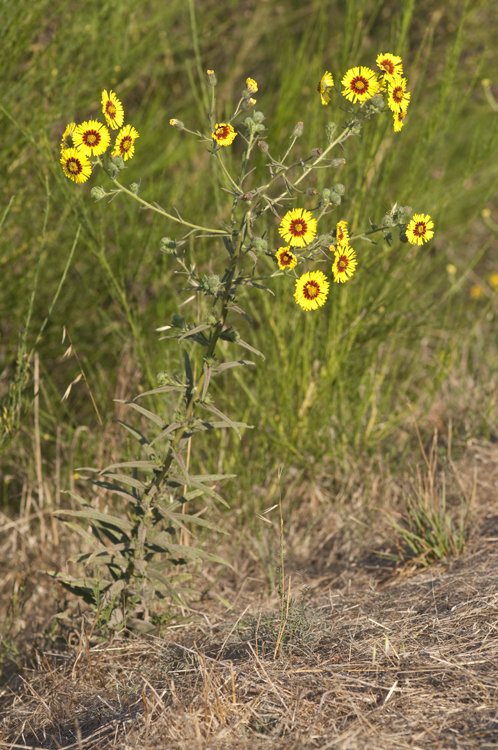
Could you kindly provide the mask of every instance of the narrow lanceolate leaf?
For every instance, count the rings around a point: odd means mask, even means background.
[[[86,560],[86,564],[90,564],[93,560],[98,558],[98,562],[101,563],[106,555],[110,556],[114,559],[115,553],[122,552],[126,550],[132,550],[136,549],[136,545],[133,543],[128,543],[126,542],[107,546],[93,552]],[[124,564],[125,568],[129,563],[127,559],[121,555],[117,555],[117,559],[120,565]]]
[[[79,564],[87,565],[92,564],[98,566],[102,565],[109,566],[113,566],[122,570],[127,570],[130,562],[123,557],[116,555],[110,555],[102,551],[101,553],[97,554],[95,558],[87,554],[77,554],[69,558],[70,561]]]
[[[151,441],[151,445],[153,445],[160,440],[166,437],[167,435],[172,433],[182,426],[182,422],[173,422],[167,426],[164,430]]]
[[[194,388],[194,380],[193,373],[190,360],[188,353],[185,348],[183,351],[184,356],[185,370],[186,377],[188,382],[188,386],[190,390]]]
[[[230,418],[215,407],[213,405],[200,402],[199,401],[199,405],[217,416],[236,432],[240,439],[241,438],[241,434],[238,428],[236,423],[231,420]]]
[[[166,509],[163,515],[164,515],[170,518],[176,522],[174,523],[189,523],[202,526],[223,534],[230,534],[227,530],[223,529],[216,525],[198,516],[193,516],[188,514],[168,513]]]
[[[239,361],[235,361],[225,362],[218,365],[212,369],[212,376],[220,373],[231,368],[246,365],[254,365],[256,364],[252,361],[237,360]]]
[[[172,385],[160,386],[160,387],[144,392],[140,394],[135,397],[135,401],[139,399],[149,395],[153,395],[170,392],[176,392],[185,391],[188,385],[178,384],[174,384]]]
[[[185,339],[193,336],[204,331],[213,327],[211,324],[201,324],[197,326],[182,334],[178,339],[179,342]]]
[[[200,401],[204,400],[207,394],[210,382],[212,370],[212,367],[205,362],[204,361],[203,367],[204,375],[204,379],[201,392],[199,396]]]
[[[88,532],[88,531],[78,524],[72,522],[65,519],[57,519],[63,521],[66,525],[68,527],[79,534],[86,542],[89,545],[93,547],[97,544],[98,541],[96,537]]]
[[[115,420],[123,426],[135,437],[151,459],[155,458],[155,453],[152,448],[147,438],[138,430],[134,427],[120,420]]]
[[[275,296],[274,292],[270,289],[247,278],[244,279],[240,278],[235,282],[234,282],[233,286],[240,285],[245,285],[255,287],[263,290],[269,292],[273,296]]]
[[[155,461],[142,461],[138,460],[136,461],[132,461],[113,464],[109,465],[104,470],[100,470],[99,474],[110,472],[115,469],[122,468],[134,468],[149,471],[157,470],[159,468]]]
[[[218,556],[208,553],[200,549],[193,547],[171,543],[169,541],[170,537],[167,532],[161,532],[150,539],[150,543],[163,549],[171,554],[176,558],[181,558],[194,560],[201,559],[208,560],[232,567],[229,562]]]
[[[186,485],[189,487],[193,487],[201,490],[202,494],[219,501],[226,507],[229,507],[228,503],[214,490],[198,481],[195,477],[189,476],[187,480],[185,477],[172,473],[168,476],[170,481],[178,482],[178,486]],[[205,498],[204,502],[208,502]]]
[[[238,339],[235,343],[243,347],[259,356],[264,360],[265,360],[265,358],[263,354],[258,350],[247,343],[240,338],[238,338]]]
[[[233,304],[229,306],[229,311],[233,311],[238,313],[244,317],[249,323],[252,327],[254,326],[250,317],[243,309],[238,306],[234,304]]]
[[[154,422],[162,428],[164,427],[164,420],[156,414],[133,402],[119,399],[114,399],[114,401],[124,404],[129,406],[140,413],[148,419]]]
[[[224,422],[208,422],[203,420],[195,424],[192,431],[205,431],[215,429],[227,428],[229,426]],[[253,426],[240,422],[234,422],[238,428],[244,428],[253,429]]]
[[[157,570],[150,564],[147,571],[149,577],[156,580],[164,586],[167,590],[172,599],[176,604],[181,606],[185,606],[185,602],[179,597],[167,576],[158,570]]]
[[[133,525],[130,521],[93,510],[70,510],[58,509],[54,514],[55,518],[61,515],[71,516],[92,521],[96,521],[116,529],[119,531],[126,531],[131,532],[133,529]]]
[[[128,475],[120,473],[108,471],[109,470],[105,469],[99,472],[98,476],[108,477],[127,486],[130,486],[142,492],[146,491],[145,490],[145,484],[139,480]],[[91,483],[96,484],[98,480],[90,479]]]

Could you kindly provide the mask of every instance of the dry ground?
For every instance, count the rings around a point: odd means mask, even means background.
[[[262,571],[240,563],[233,580],[233,611],[226,615],[215,597],[198,605],[200,616],[191,622],[156,636],[119,635],[105,641],[91,634],[92,614],[63,621],[57,637],[43,639],[25,656],[22,671],[12,672],[0,693],[0,748],[168,749],[295,748],[388,750],[402,748],[498,748],[498,451],[494,445],[470,446],[459,468],[464,484],[476,471],[478,491],[465,555],[420,571],[410,564],[397,569],[384,567],[373,555],[349,556],[341,563],[337,548],[332,555],[330,540],[341,536],[325,526],[306,536],[306,544],[287,555],[293,596],[280,649],[276,649],[280,622],[278,598],[265,595]],[[227,598],[227,583],[218,589]],[[322,559],[322,569],[309,561]]]

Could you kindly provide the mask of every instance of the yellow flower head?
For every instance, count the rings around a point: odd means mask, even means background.
[[[348,224],[345,220],[341,220],[336,226],[336,235],[337,245],[348,245],[349,237]],[[331,246],[332,249],[335,250],[335,246]]]
[[[411,94],[406,91],[406,79],[394,74],[388,81],[388,105],[391,110],[396,113],[401,111],[406,112],[410,100]]]
[[[434,235],[434,223],[429,215],[421,214],[414,214],[406,229],[406,236],[409,242],[414,245],[423,245],[423,243],[429,241]]]
[[[125,161],[133,157],[135,151],[134,142],[139,136],[139,135],[135,128],[129,124],[120,130],[117,136],[112,156],[116,156],[121,155]]]
[[[489,276],[488,280],[489,284],[493,290],[494,290],[498,289],[498,273],[496,272],[492,272]]]
[[[291,251],[289,247],[284,247],[278,249],[275,256],[278,262],[278,265],[281,270],[292,269],[297,265],[297,259],[295,255]]]
[[[235,138],[237,134],[231,124],[224,123],[220,123],[216,124],[214,132],[212,134],[212,138],[221,146],[226,146],[231,145]]]
[[[110,136],[109,132],[105,126],[99,122],[94,120],[84,122],[75,128],[73,135],[73,140],[76,147],[88,156],[98,156],[104,153],[107,149],[110,143]]]
[[[358,102],[363,102],[373,97],[379,91],[379,85],[375,72],[369,68],[361,66],[362,67],[355,67],[347,71],[341,82],[344,87],[342,93],[345,98],[354,103]]]
[[[317,227],[317,223],[310,212],[302,208],[297,208],[288,211],[282,220],[278,230],[280,234],[291,246],[298,247],[304,247],[310,243],[316,235]]]
[[[328,105],[331,99],[329,92],[334,87],[334,83],[333,76],[329,71],[325,72],[317,86],[317,89],[320,94],[321,98],[322,105]]]
[[[107,92],[105,89],[102,93],[102,110],[106,120],[107,124],[111,129],[115,130],[123,126],[124,118],[124,110],[122,104],[113,91]]]
[[[74,147],[73,136],[76,126],[77,125],[73,122],[68,124],[63,134],[61,142],[61,151],[66,150],[72,147]]]
[[[334,263],[332,267],[335,282],[346,282],[353,274],[357,266],[357,263],[355,251],[349,246],[339,246],[336,251]]]
[[[324,273],[320,271],[311,271],[303,274],[296,282],[296,287],[294,295],[296,303],[300,305],[304,310],[308,311],[316,309],[325,303],[329,290],[330,285]]]
[[[70,148],[62,150],[60,160],[65,176],[77,183],[83,183],[91,176],[91,166],[90,162],[85,154],[75,148]]]
[[[470,292],[472,298],[474,299],[478,299],[482,296],[483,292],[482,288],[478,285],[476,284],[471,287]]]
[[[251,94],[255,93],[258,91],[258,87],[257,83],[254,79],[250,78],[246,78],[246,83],[247,91]]]
[[[376,61],[377,65],[387,76],[398,75],[403,75],[403,70],[402,61],[401,57],[393,55],[389,53],[382,53],[377,56]]]
[[[393,124],[395,132],[400,132],[404,125],[404,120],[407,114],[407,110],[402,110],[398,112],[393,112]]]

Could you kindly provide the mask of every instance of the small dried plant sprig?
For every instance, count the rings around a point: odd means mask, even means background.
[[[218,165],[218,184],[229,198],[222,226],[210,226],[184,217],[178,210],[169,211],[139,195],[139,183],[125,186],[119,178],[140,134],[130,124],[124,125],[124,109],[113,93],[102,92],[103,111],[113,131],[120,127],[113,146],[107,128],[96,120],[67,126],[63,138],[62,165],[66,176],[76,182],[86,182],[92,169],[102,168],[113,188],[95,187],[91,193],[96,200],[124,195],[184,230],[180,239],[163,238],[160,249],[178,264],[186,292],[197,295],[201,301],[196,321],[174,314],[170,325],[161,328],[183,348],[183,373],[159,373],[158,386],[126,404],[158,431],[152,439],[127,421],[122,423],[143,449],[146,458],[113,464],[90,479],[93,483],[114,493],[125,505],[125,513],[97,512],[83,497],[75,496],[82,509],[62,511],[58,515],[89,523],[92,533],[68,520],[93,550],[79,553],[72,560],[99,571],[97,576],[77,578],[55,573],[61,583],[96,606],[112,607],[112,627],[132,626],[142,629],[152,629],[158,600],[188,605],[188,591],[182,588],[191,571],[179,572],[190,561],[227,563],[195,546],[191,529],[198,525],[220,532],[214,523],[187,510],[201,497],[209,513],[223,500],[214,486],[228,477],[220,474],[196,475],[190,467],[191,442],[197,433],[230,428],[240,437],[248,427],[215,407],[210,387],[212,379],[236,367],[255,365],[250,359],[228,358],[226,344],[234,345],[264,359],[264,355],[241,338],[236,326],[237,316],[252,322],[244,308],[242,291],[250,288],[257,293],[273,293],[266,284],[272,276],[293,277],[295,302],[306,315],[323,307],[362,268],[353,244],[377,233],[390,245],[396,228],[402,241],[421,245],[433,236],[433,222],[427,214],[414,214],[411,208],[395,205],[382,221],[363,231],[350,228],[347,219],[335,215],[347,190],[341,182],[320,191],[308,184],[311,175],[344,166],[344,158],[332,158],[332,151],[359,134],[366,121],[383,111],[383,97],[406,98],[404,89],[396,94],[401,61],[387,54],[380,59],[381,75],[364,66],[351,69],[342,79],[350,117],[339,134],[333,121],[325,125],[325,147],[312,149],[307,156],[292,157],[295,145],[304,132],[304,122],[297,122],[282,157],[275,157],[268,147],[264,114],[256,110],[240,122],[241,115],[254,107],[258,83],[249,77],[232,116],[222,121],[216,116],[216,74],[207,70],[206,83],[210,93],[205,132],[188,129],[182,121],[172,117],[170,126],[205,143]],[[190,237],[216,239],[218,250],[210,257],[220,272],[202,275],[181,249]],[[267,177],[259,186],[246,189],[251,159],[257,150],[265,155]],[[177,399],[169,420],[142,405],[142,399],[172,397]],[[335,80],[327,70],[317,87],[324,105],[331,103]],[[265,234],[274,217],[286,247],[272,248]],[[241,150],[240,169],[234,174],[224,161],[227,149]],[[257,267],[265,262],[269,256],[273,269],[256,274]],[[309,267],[314,263],[326,263],[326,272]]]

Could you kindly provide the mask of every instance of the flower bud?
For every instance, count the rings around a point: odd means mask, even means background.
[[[268,248],[268,243],[266,240],[257,237],[252,239],[252,249],[256,252],[260,252],[265,253]]]
[[[186,321],[184,317],[176,313],[172,315],[172,326],[179,329],[185,329],[186,325]]]
[[[257,124],[255,127],[255,131],[258,132],[262,132],[267,129],[265,127],[263,124]]]
[[[214,88],[217,84],[217,79],[215,74],[213,70],[207,70],[206,75],[206,82],[208,87],[210,87]]]
[[[253,108],[256,104],[257,103],[255,99],[251,98],[244,100],[241,106],[241,111],[247,110]]]
[[[345,158],[340,158],[336,159],[332,159],[330,164],[333,168],[337,168],[345,164],[346,162]]]
[[[334,191],[332,191],[330,198],[330,202],[335,205],[340,205],[341,203],[341,195],[340,195]]]
[[[310,197],[313,197],[317,195],[318,193],[317,189],[313,187],[309,187],[306,192],[306,195]]]
[[[330,189],[326,188],[322,190],[322,197],[323,201],[328,203],[330,200],[332,191]]]
[[[339,183],[337,183],[334,187],[333,189],[335,193],[336,193],[339,195],[344,195],[345,193],[345,187],[343,184]]]
[[[292,136],[296,138],[300,137],[303,134],[304,126],[302,121],[299,121],[294,128]]]
[[[413,215],[413,211],[412,207],[408,206],[404,206],[403,209],[404,217],[407,219],[411,219],[411,218]]]
[[[314,148],[313,150],[312,148],[311,155],[314,158],[320,157],[323,152],[323,149],[321,148]]]
[[[246,202],[251,202],[254,198],[257,192],[253,191],[249,191],[249,192],[244,193],[241,197],[242,200]]]
[[[95,199],[97,201],[103,199],[107,194],[104,188],[100,186],[96,187],[91,188],[91,197]]]
[[[262,123],[265,119],[265,117],[263,113],[258,111],[254,113],[254,120],[256,124],[258,124]]]
[[[136,195],[138,195],[139,190],[140,186],[139,183],[134,182],[129,185],[129,187],[130,191],[134,193]]]
[[[269,149],[269,147],[266,141],[261,140],[257,142],[257,144],[258,148],[264,153],[268,153]]]
[[[351,126],[350,131],[351,135],[359,135],[361,131],[361,124],[359,121],[355,121],[353,125]]]
[[[383,217],[382,221],[382,225],[386,227],[391,227],[394,225],[394,221],[391,215],[387,214]]]
[[[379,94],[375,94],[369,102],[373,107],[380,111],[384,109],[384,102],[383,97]]]
[[[333,140],[333,136],[337,127],[335,123],[333,122],[329,122],[326,126],[326,136],[329,141]]]
[[[160,244],[160,248],[161,252],[169,254],[176,254],[176,241],[168,237],[162,237]]]
[[[206,324],[211,325],[216,325],[218,322],[217,316],[212,313],[210,313],[206,318]]]
[[[204,277],[203,286],[205,290],[209,293],[216,295],[219,291],[222,286],[222,283],[218,275],[215,274],[208,277],[206,276]]]
[[[175,118],[173,118],[169,120],[169,124],[175,128],[179,130],[183,130],[185,126],[183,122],[182,121]]]
[[[247,78],[246,81],[246,91],[249,96],[257,92],[258,90],[258,86],[256,81],[255,80],[251,78]]]
[[[408,243],[408,239],[405,232],[403,230],[400,234],[399,238],[401,242],[406,243]]]
[[[157,381],[160,386],[168,385],[170,383],[170,379],[169,375],[166,371],[162,371],[158,373],[156,377]]]

